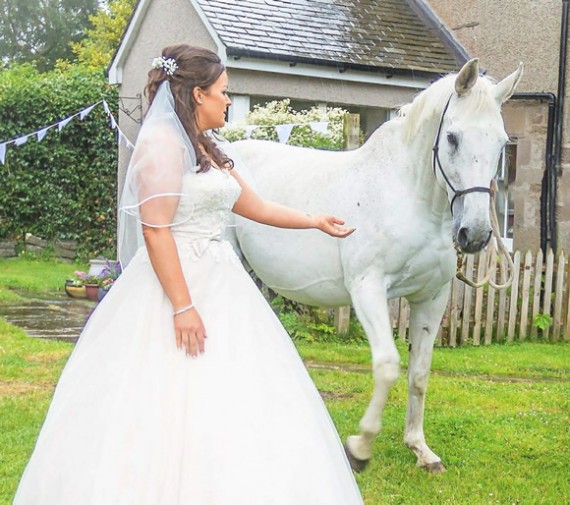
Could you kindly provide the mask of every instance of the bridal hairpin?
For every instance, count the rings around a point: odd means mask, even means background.
[[[165,57],[167,58],[161,56],[153,59],[152,64],[152,68],[157,69],[163,69],[167,75],[172,76],[178,68],[178,66],[175,59],[171,57]]]

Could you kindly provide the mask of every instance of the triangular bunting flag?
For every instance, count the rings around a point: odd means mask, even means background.
[[[245,130],[246,128],[246,138],[248,139],[250,138],[252,133],[257,127],[257,125],[246,125]]]
[[[128,141],[127,139],[120,129],[118,129],[118,145],[121,146],[121,145],[124,141],[125,146],[128,146]]]
[[[89,107],[85,109],[80,112],[80,119],[82,120],[92,111],[96,104],[94,104]]]
[[[14,140],[14,144],[17,146],[20,146],[26,143],[30,135],[24,135]]]
[[[275,127],[280,143],[287,143],[288,140],[291,134],[292,129],[296,125],[292,124],[285,124],[281,125],[276,125]]]
[[[313,122],[309,124],[314,132],[323,134],[327,133],[328,126],[328,122]]]
[[[0,164],[4,164],[5,160],[6,150],[6,143],[2,143],[1,145],[0,143]]]
[[[110,115],[110,110],[108,105],[106,101],[104,100],[103,99],[103,104],[104,110],[107,115]]]
[[[63,120],[58,123],[58,130],[61,132],[64,127],[72,120],[74,116],[72,116]]]
[[[48,127],[41,130],[40,130],[36,133],[37,141],[42,141],[45,137],[49,128],[50,127]]]
[[[110,116],[110,120],[111,128],[114,129],[118,126],[116,122],[114,117],[111,114]]]

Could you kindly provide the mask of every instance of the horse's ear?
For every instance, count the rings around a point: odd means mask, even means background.
[[[459,72],[455,80],[455,89],[458,96],[461,96],[468,92],[475,84],[477,80],[479,73],[479,61],[476,57],[467,62],[462,68]]]
[[[500,82],[495,85],[494,90],[495,97],[498,103],[501,104],[508,100],[512,95],[523,74],[523,64],[524,63],[520,62],[518,67],[515,71]]]

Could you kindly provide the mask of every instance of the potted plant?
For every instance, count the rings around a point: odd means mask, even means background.
[[[91,301],[98,301],[98,290],[102,279],[97,275],[87,275],[84,280],[85,290],[87,299]]]
[[[107,260],[105,266],[99,275],[100,281],[98,292],[98,300],[101,301],[106,295],[113,285],[114,283],[121,273],[121,269],[119,261],[111,261]]]
[[[72,278],[66,280],[65,285],[65,291],[68,296],[76,298],[86,298],[85,278],[88,277],[86,273],[82,271],[75,271]]]

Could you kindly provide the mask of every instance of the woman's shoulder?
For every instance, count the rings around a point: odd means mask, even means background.
[[[162,122],[155,120],[144,124],[137,139],[137,143],[142,147],[152,147],[162,149],[183,149],[187,151],[188,147],[181,136],[177,129],[167,122]]]

